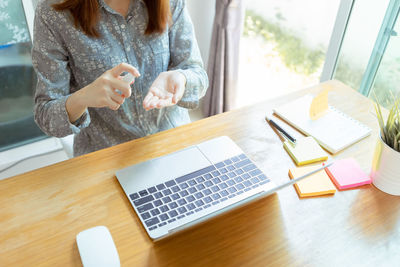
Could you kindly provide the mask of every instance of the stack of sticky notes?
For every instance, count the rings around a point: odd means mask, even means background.
[[[345,159],[336,161],[330,166],[325,169],[326,172],[337,187],[339,189],[347,189],[360,186],[362,185],[369,184],[372,182],[371,178],[361,169],[356,160],[352,158]]]
[[[336,193],[336,188],[325,171],[323,169],[317,172],[302,180],[294,184],[297,192],[300,197],[309,197],[323,195],[328,195]],[[291,179],[294,179],[302,176],[315,170],[319,166],[308,166],[306,167],[300,167],[289,170],[289,175]]]
[[[295,162],[299,166],[309,164],[314,162],[323,161],[328,159],[328,155],[320,146],[313,137],[310,136],[298,139],[294,145],[288,141],[284,141],[284,147]]]

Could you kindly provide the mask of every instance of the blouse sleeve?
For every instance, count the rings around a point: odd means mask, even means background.
[[[34,23],[34,39],[32,51],[32,63],[37,75],[37,82],[35,96],[34,117],[36,122],[43,132],[50,136],[63,137],[73,133],[79,133],[81,129],[87,127],[90,123],[90,117],[87,110],[76,122],[70,123],[65,105],[66,101],[70,95],[70,83],[71,73],[69,68],[67,51],[62,44],[61,38],[54,29],[55,27],[48,22],[56,20],[57,13],[43,1],[37,6]]]
[[[193,25],[185,5],[185,0],[178,0],[176,1],[170,1],[176,5],[172,7],[172,24],[169,30],[170,52],[171,53],[169,70],[179,70],[186,78],[186,88],[183,97],[178,103],[179,106],[190,109],[196,109],[199,105],[199,99],[204,96],[208,87],[208,78],[203,66],[203,64],[194,32]]]

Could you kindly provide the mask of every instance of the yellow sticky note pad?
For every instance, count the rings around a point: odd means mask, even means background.
[[[286,141],[284,143],[284,147],[289,154],[293,159],[298,166],[309,164],[314,162],[323,161],[328,159],[328,155],[318,144],[313,137],[309,136],[304,138],[299,139],[296,141],[296,145],[292,145],[290,142]]]
[[[325,170],[321,170],[298,182],[294,185],[297,192],[300,197],[309,197],[314,196],[334,194],[336,192],[336,188],[329,177],[326,173]],[[304,175],[314,170],[315,170],[316,166],[309,166],[305,167],[300,167],[289,170],[289,175],[291,179],[294,179]]]

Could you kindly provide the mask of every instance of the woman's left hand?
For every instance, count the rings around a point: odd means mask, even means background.
[[[143,104],[144,109],[149,110],[155,108],[161,108],[170,106],[174,105],[179,102],[183,95],[185,90],[186,82],[186,78],[181,72],[177,71],[167,71],[160,74],[152,84],[148,93],[144,99]]]

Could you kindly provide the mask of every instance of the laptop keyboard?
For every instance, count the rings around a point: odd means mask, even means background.
[[[134,193],[129,196],[148,229],[151,231],[168,224],[176,221],[234,197],[259,186],[268,183],[269,180],[244,153],[226,160],[191,173]]]

